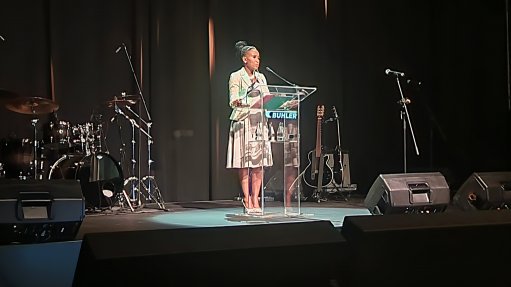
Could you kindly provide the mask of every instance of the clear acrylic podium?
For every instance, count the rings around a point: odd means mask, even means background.
[[[266,85],[258,88],[261,92],[257,100],[252,102],[250,109],[261,113],[262,122],[255,123],[259,126],[252,127],[255,133],[250,140],[260,145],[263,158],[271,157],[273,162],[272,166],[266,166],[263,170],[263,180],[260,195],[262,214],[255,214],[266,216],[274,214],[279,215],[299,215],[301,206],[300,201],[302,191],[300,175],[300,103],[317,90],[314,87]],[[263,153],[272,153],[270,155]]]

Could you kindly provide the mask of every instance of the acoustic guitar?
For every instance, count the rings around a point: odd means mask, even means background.
[[[333,172],[331,168],[327,165],[328,157],[327,155],[323,155],[322,145],[321,141],[322,135],[322,121],[324,114],[324,106],[320,104],[317,108],[316,139],[316,145],[314,150],[312,150],[308,153],[308,157],[309,163],[305,169],[303,176],[305,183],[309,186],[321,190],[322,187],[330,184],[332,180]],[[321,185],[318,185],[320,175],[321,177]]]

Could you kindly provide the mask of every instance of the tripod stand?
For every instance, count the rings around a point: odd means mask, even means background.
[[[124,43],[116,49],[115,53],[117,53],[123,48],[124,51],[135,82],[138,90],[138,95],[143,105],[147,121],[142,118],[139,104],[139,113],[134,112],[127,104],[126,109],[138,120],[136,121],[130,118],[130,123],[134,126],[136,126],[139,132],[139,139],[143,133],[147,139],[147,156],[148,154],[147,176],[141,178],[141,172],[140,165],[138,165],[138,177],[133,178],[133,177],[128,178],[124,185],[129,184],[133,188],[132,193],[138,195],[135,199],[140,206],[142,206],[141,197],[143,195],[147,201],[155,201],[160,209],[166,210],[161,193],[158,187],[155,179],[153,175],[151,175],[151,166],[153,162],[151,155],[151,147],[153,140],[151,133],[152,120],[141,88],[132,63],[131,58]],[[138,157],[141,158],[141,150],[138,146]],[[133,155],[132,162],[136,162],[134,158],[134,147],[133,150]],[[146,130],[140,125],[144,124]],[[127,97],[124,93],[123,97]],[[124,114],[125,118],[128,115]],[[132,144],[135,145],[134,140]]]
[[[132,134],[131,141],[131,151],[132,155],[131,160],[131,176],[125,179],[124,184],[125,188],[129,188],[132,202],[133,201],[137,207],[143,207],[144,203],[150,201],[154,201],[161,210],[166,210],[162,196],[155,179],[151,174],[151,164],[154,162],[151,158],[151,146],[153,142],[153,138],[150,134],[150,128],[151,124],[145,121],[134,111],[126,104],[125,110],[130,112],[131,115],[136,117],[139,121],[147,126],[147,131],[134,119],[124,112],[121,107],[117,106],[115,112],[128,120],[131,125]],[[137,154],[137,148],[135,134],[137,130],[147,137],[148,171],[148,175],[141,178],[140,165],[137,171],[137,164],[138,162],[135,157]],[[140,146],[138,146],[138,155],[140,155]]]

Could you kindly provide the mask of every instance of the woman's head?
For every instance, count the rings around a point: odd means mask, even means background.
[[[260,59],[260,57],[259,52],[255,46],[247,45],[247,42],[243,41],[238,41],[235,45],[237,52],[238,55],[241,59],[243,63],[246,68],[252,71],[257,70],[259,69]]]

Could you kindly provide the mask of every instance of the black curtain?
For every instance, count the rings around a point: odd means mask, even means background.
[[[272,85],[284,83],[263,68],[270,67],[289,81],[298,85],[317,87],[317,92],[303,102],[301,113],[301,141],[302,167],[307,164],[307,154],[315,145],[316,105],[325,105],[327,118],[332,115],[332,106],[336,107],[340,117],[342,149],[349,152],[352,182],[358,184],[360,194],[366,192],[378,174],[403,172],[404,140],[399,91],[396,79],[385,74],[386,69],[402,70],[406,75],[400,82],[403,94],[412,101],[408,108],[416,141],[420,154],[416,155],[409,127],[406,131],[407,172],[442,171],[454,189],[474,171],[509,170],[509,120],[507,80],[505,1],[358,1],[336,1],[310,0],[301,2],[260,0],[249,4],[237,1],[200,0],[186,1],[139,0],[83,1],[39,0],[3,3],[0,13],[0,34],[7,40],[0,42],[0,89],[26,97],[41,97],[52,100],[59,105],[58,118],[72,126],[89,123],[100,118],[107,141],[106,150],[126,175],[153,176],[166,201],[231,199],[240,192],[236,173],[225,168],[229,120],[227,85],[229,74],[240,67],[240,60],[235,56],[234,43],[243,39],[259,48],[262,58],[262,71]],[[33,139],[32,115],[21,114],[4,108],[0,115],[1,125],[2,153],[12,153],[12,138]],[[142,119],[136,122],[145,129],[142,133],[106,103],[123,93],[135,96],[139,94],[136,77],[143,95],[132,108]],[[333,122],[324,125],[323,144],[330,148],[336,147],[338,135]],[[41,140],[45,137],[48,114],[41,114],[36,129]],[[4,105],[10,99],[4,95],[1,99]],[[149,125],[152,138],[145,136]],[[48,159],[47,168],[56,159]]]

